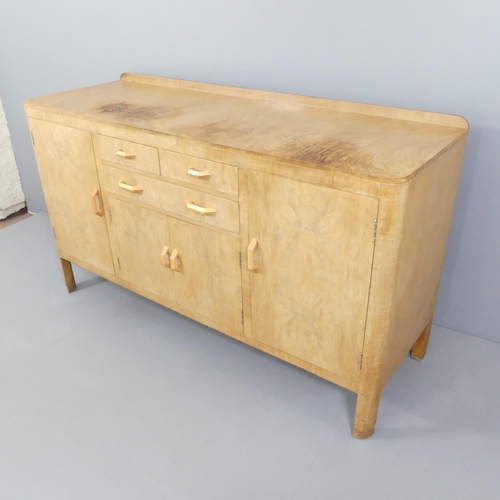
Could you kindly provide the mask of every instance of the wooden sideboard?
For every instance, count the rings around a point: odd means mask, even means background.
[[[364,439],[373,433],[382,389],[407,354],[422,360],[426,350],[469,124],[463,117],[230,87],[125,73],[119,81],[25,101],[25,107],[49,213],[68,291],[75,290],[72,262],[195,320],[357,393],[353,436]]]

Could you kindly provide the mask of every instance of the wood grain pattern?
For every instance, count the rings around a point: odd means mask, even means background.
[[[373,199],[332,190],[264,174],[249,172],[249,195],[252,203],[249,234],[259,242],[254,257],[258,273],[250,272],[253,337],[285,352],[354,381],[358,380],[359,372],[358,366],[363,342],[373,249],[373,227],[377,214],[378,202]]]
[[[204,143],[187,138],[182,138],[130,128],[96,120],[87,120],[74,116],[66,115],[56,111],[45,108],[34,108],[27,105],[26,110],[28,116],[38,119],[71,126],[79,129],[107,135],[115,135],[146,144],[187,155],[235,166],[240,170],[252,170],[259,171],[323,186],[378,198],[380,189],[380,183],[375,177],[362,177],[316,164],[300,164],[295,161],[284,161],[271,156],[257,155],[248,151],[240,150],[233,150],[215,145]],[[205,190],[200,185],[198,190]],[[156,176],[144,172],[145,175]],[[221,196],[226,195],[220,191]]]
[[[219,227],[235,233],[239,232],[239,220],[238,203],[216,196],[203,193],[199,191],[178,186],[165,181],[159,181],[142,175],[106,165],[102,165],[100,169],[100,175],[103,188],[109,192],[123,197],[133,202],[139,202],[153,207],[157,207],[172,213],[181,215],[189,219],[202,222],[209,225]],[[210,207],[215,209],[215,214],[207,216],[188,209],[187,201],[192,202],[201,207]],[[144,189],[138,193],[129,192],[119,188],[119,183],[122,181],[131,186],[139,185]]]
[[[178,272],[174,273],[177,293],[177,302],[185,308],[196,311],[206,317],[211,318],[227,325],[227,331],[239,332],[243,331],[242,310],[241,273],[239,262],[239,250],[240,245],[237,239],[173,218],[169,218],[169,223],[172,248],[178,251],[180,262]]]
[[[126,81],[119,81],[28,101],[30,108],[49,108],[53,111],[124,125],[178,137],[184,137],[227,148],[243,150],[284,160],[313,165],[381,180],[406,180],[444,150],[450,147],[466,133],[464,119],[443,119],[447,124],[456,122],[457,126],[446,126],[410,120],[417,117],[417,112],[400,111],[403,118],[376,116],[365,113],[333,109],[323,100],[317,102],[320,106],[311,106],[305,102],[299,103],[289,98],[266,100],[216,93],[216,87],[208,91],[199,91],[184,87],[181,81],[178,86],[145,85]]]
[[[151,85],[170,88],[179,88],[196,91],[214,93],[228,96],[241,97],[283,103],[292,103],[315,107],[322,107],[338,111],[363,114],[372,116],[398,119],[467,129],[469,122],[462,116],[377,105],[298,95],[259,90],[199,82],[131,73],[122,73],[120,80],[125,82]]]
[[[72,128],[31,119],[29,125],[33,138],[37,162],[52,225],[57,242],[58,249],[76,257],[86,260],[95,267],[111,274],[114,270],[105,219],[95,213],[91,195],[99,186],[92,142],[90,133]]]

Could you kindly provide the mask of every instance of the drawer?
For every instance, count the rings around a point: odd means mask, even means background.
[[[157,174],[160,174],[158,151],[156,147],[147,146],[102,135],[97,135],[99,155],[102,161],[107,161],[117,163],[129,167]]]
[[[160,150],[161,170],[161,174],[166,177],[198,186],[204,187],[232,195],[238,195],[238,172],[236,167],[211,161],[172,152]]]
[[[239,232],[239,203],[195,190],[172,184],[166,181],[158,180],[110,166],[102,165],[99,172],[102,188],[110,193],[121,196],[132,201],[136,201],[194,220],[234,232]]]

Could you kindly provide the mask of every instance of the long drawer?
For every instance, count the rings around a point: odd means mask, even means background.
[[[238,172],[236,167],[211,161],[185,155],[164,150],[160,150],[161,173],[163,176],[198,186],[204,187],[232,195],[238,195]]]
[[[97,135],[98,148],[100,160],[112,162],[136,169],[158,174],[160,173],[159,158],[157,148],[119,139],[101,135]]]
[[[165,181],[153,179],[142,175],[106,165],[102,165],[99,172],[102,188],[109,193],[119,195],[127,199],[145,204],[197,221],[201,222],[234,232],[239,233],[239,203],[173,184]]]

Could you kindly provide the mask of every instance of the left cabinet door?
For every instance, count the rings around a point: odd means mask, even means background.
[[[32,136],[36,157],[50,218],[56,239],[58,250],[95,268],[110,274],[115,274],[104,212],[104,208],[100,190],[91,136],[90,132],[35,119],[28,119]]]
[[[170,256],[173,249],[170,242],[168,216],[146,208],[108,196],[108,201],[111,212],[114,249],[119,261],[119,274],[121,279],[131,284],[153,293],[172,302],[176,302],[175,283],[173,272],[170,268]]]

